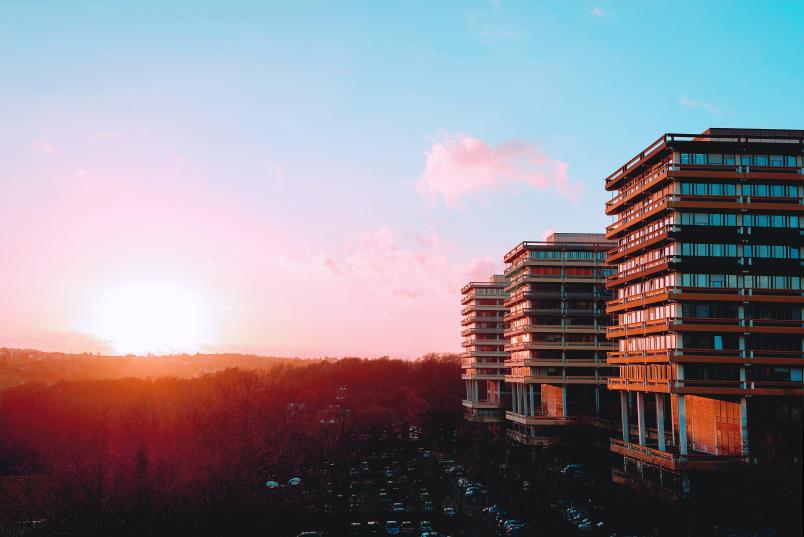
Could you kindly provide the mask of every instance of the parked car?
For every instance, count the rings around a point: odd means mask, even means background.
[[[407,510],[402,502],[395,502],[393,505],[393,511],[396,512],[404,512]]]
[[[443,508],[443,514],[448,517],[454,517],[458,515],[457,510],[453,507],[447,507]]]
[[[396,521],[390,520],[385,522],[385,530],[387,534],[392,535],[397,535],[401,533],[401,525]]]

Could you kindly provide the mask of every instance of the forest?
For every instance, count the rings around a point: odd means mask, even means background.
[[[416,360],[346,358],[337,360],[289,361],[258,368],[230,368],[214,372],[196,372],[191,376],[157,376],[98,379],[67,375],[65,380],[19,383],[0,392],[0,524],[46,522],[58,532],[88,534],[213,533],[238,526],[258,528],[294,505],[265,489],[268,480],[284,483],[297,476],[305,485],[305,493],[314,494],[320,467],[364,449],[375,439],[401,437],[411,425],[434,434],[449,434],[460,422],[462,389],[459,358],[453,354],[430,354]],[[51,361],[53,368],[61,368],[65,362]],[[42,376],[56,380],[63,372]]]

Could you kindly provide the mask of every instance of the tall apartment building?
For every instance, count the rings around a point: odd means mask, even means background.
[[[493,275],[488,282],[470,282],[462,288],[462,328],[461,332],[463,352],[461,357],[464,383],[466,387],[466,397],[463,402],[466,420],[490,423],[503,423],[505,418],[504,412],[508,399],[504,381],[505,372],[504,363],[507,354],[504,349],[503,330],[504,315],[507,310],[504,305],[506,278],[501,275]]]
[[[506,350],[511,352],[506,364],[510,371],[505,379],[511,390],[511,408],[505,415],[511,423],[508,434],[520,442],[529,445],[549,445],[558,442],[566,433],[566,424],[600,424],[599,418],[607,415],[612,395],[605,387],[612,370],[606,363],[606,353],[615,347],[605,340],[605,331],[609,321],[604,309],[607,296],[605,287],[606,277],[614,271],[605,262],[606,252],[616,244],[605,240],[602,234],[555,233],[542,242],[522,242],[505,255],[505,274],[508,278],[505,323]]]
[[[623,439],[612,439],[611,450],[623,456],[623,468],[615,470],[614,480],[686,493],[718,475],[710,471],[770,460],[801,465],[804,340],[802,277],[802,255],[804,212],[804,131],[729,129],[710,129],[699,135],[665,134],[606,179],[605,188],[614,193],[605,210],[616,219],[606,230],[606,238],[618,241],[607,260],[618,268],[607,284],[616,294],[606,308],[616,322],[607,333],[618,349],[609,355],[609,363],[619,367],[619,375],[609,380],[609,388],[620,394]]]

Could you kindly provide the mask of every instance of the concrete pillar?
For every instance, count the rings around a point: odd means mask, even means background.
[[[628,399],[627,392],[623,390],[624,391],[620,391],[621,412],[622,432],[622,437],[624,442],[630,442],[629,426],[628,413]]]
[[[567,395],[568,389],[568,387],[565,383],[562,388],[562,412],[564,417],[568,417],[568,405],[567,403],[568,399]]]
[[[516,391],[517,384],[512,382],[511,387],[511,394],[512,412],[516,413],[517,411],[517,389]]]
[[[645,412],[644,394],[641,392],[637,392],[636,395],[637,415],[638,423],[638,439],[641,446],[646,446],[646,435]]]
[[[679,454],[683,456],[688,455],[687,434],[687,429],[686,406],[685,395],[678,395],[678,420],[679,438],[678,440]]]
[[[656,408],[657,431],[658,439],[658,448],[661,452],[666,450],[665,435],[665,426],[664,403],[664,395],[659,393],[655,394]]]
[[[466,400],[471,400],[470,393],[470,385],[471,381],[466,381],[465,384],[466,396]]]
[[[534,400],[534,385],[530,383],[529,388],[530,406],[531,412],[531,416],[535,416],[536,414]]]
[[[741,435],[742,451],[742,455],[748,458],[749,454],[748,420],[747,415],[747,399],[744,395],[740,400]]]
[[[529,414],[528,403],[526,395],[527,385],[528,384],[523,384],[522,387],[522,395],[523,411],[523,415],[528,416]]]
[[[599,417],[600,415],[600,387],[599,385],[595,385],[595,415]]]

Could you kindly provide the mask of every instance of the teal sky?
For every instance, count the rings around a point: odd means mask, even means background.
[[[477,2],[3,2],[0,6],[0,170],[0,252],[15,259],[0,269],[0,291],[10,298],[0,309],[0,345],[64,349],[123,349],[113,334],[98,330],[96,305],[107,288],[138,282],[181,287],[204,303],[204,325],[194,345],[153,344],[146,350],[223,349],[283,354],[349,354],[414,356],[429,350],[458,350],[459,285],[502,267],[502,255],[520,240],[540,240],[546,231],[597,231],[605,227],[603,178],[664,132],[699,132],[709,127],[804,128],[804,2]]]

